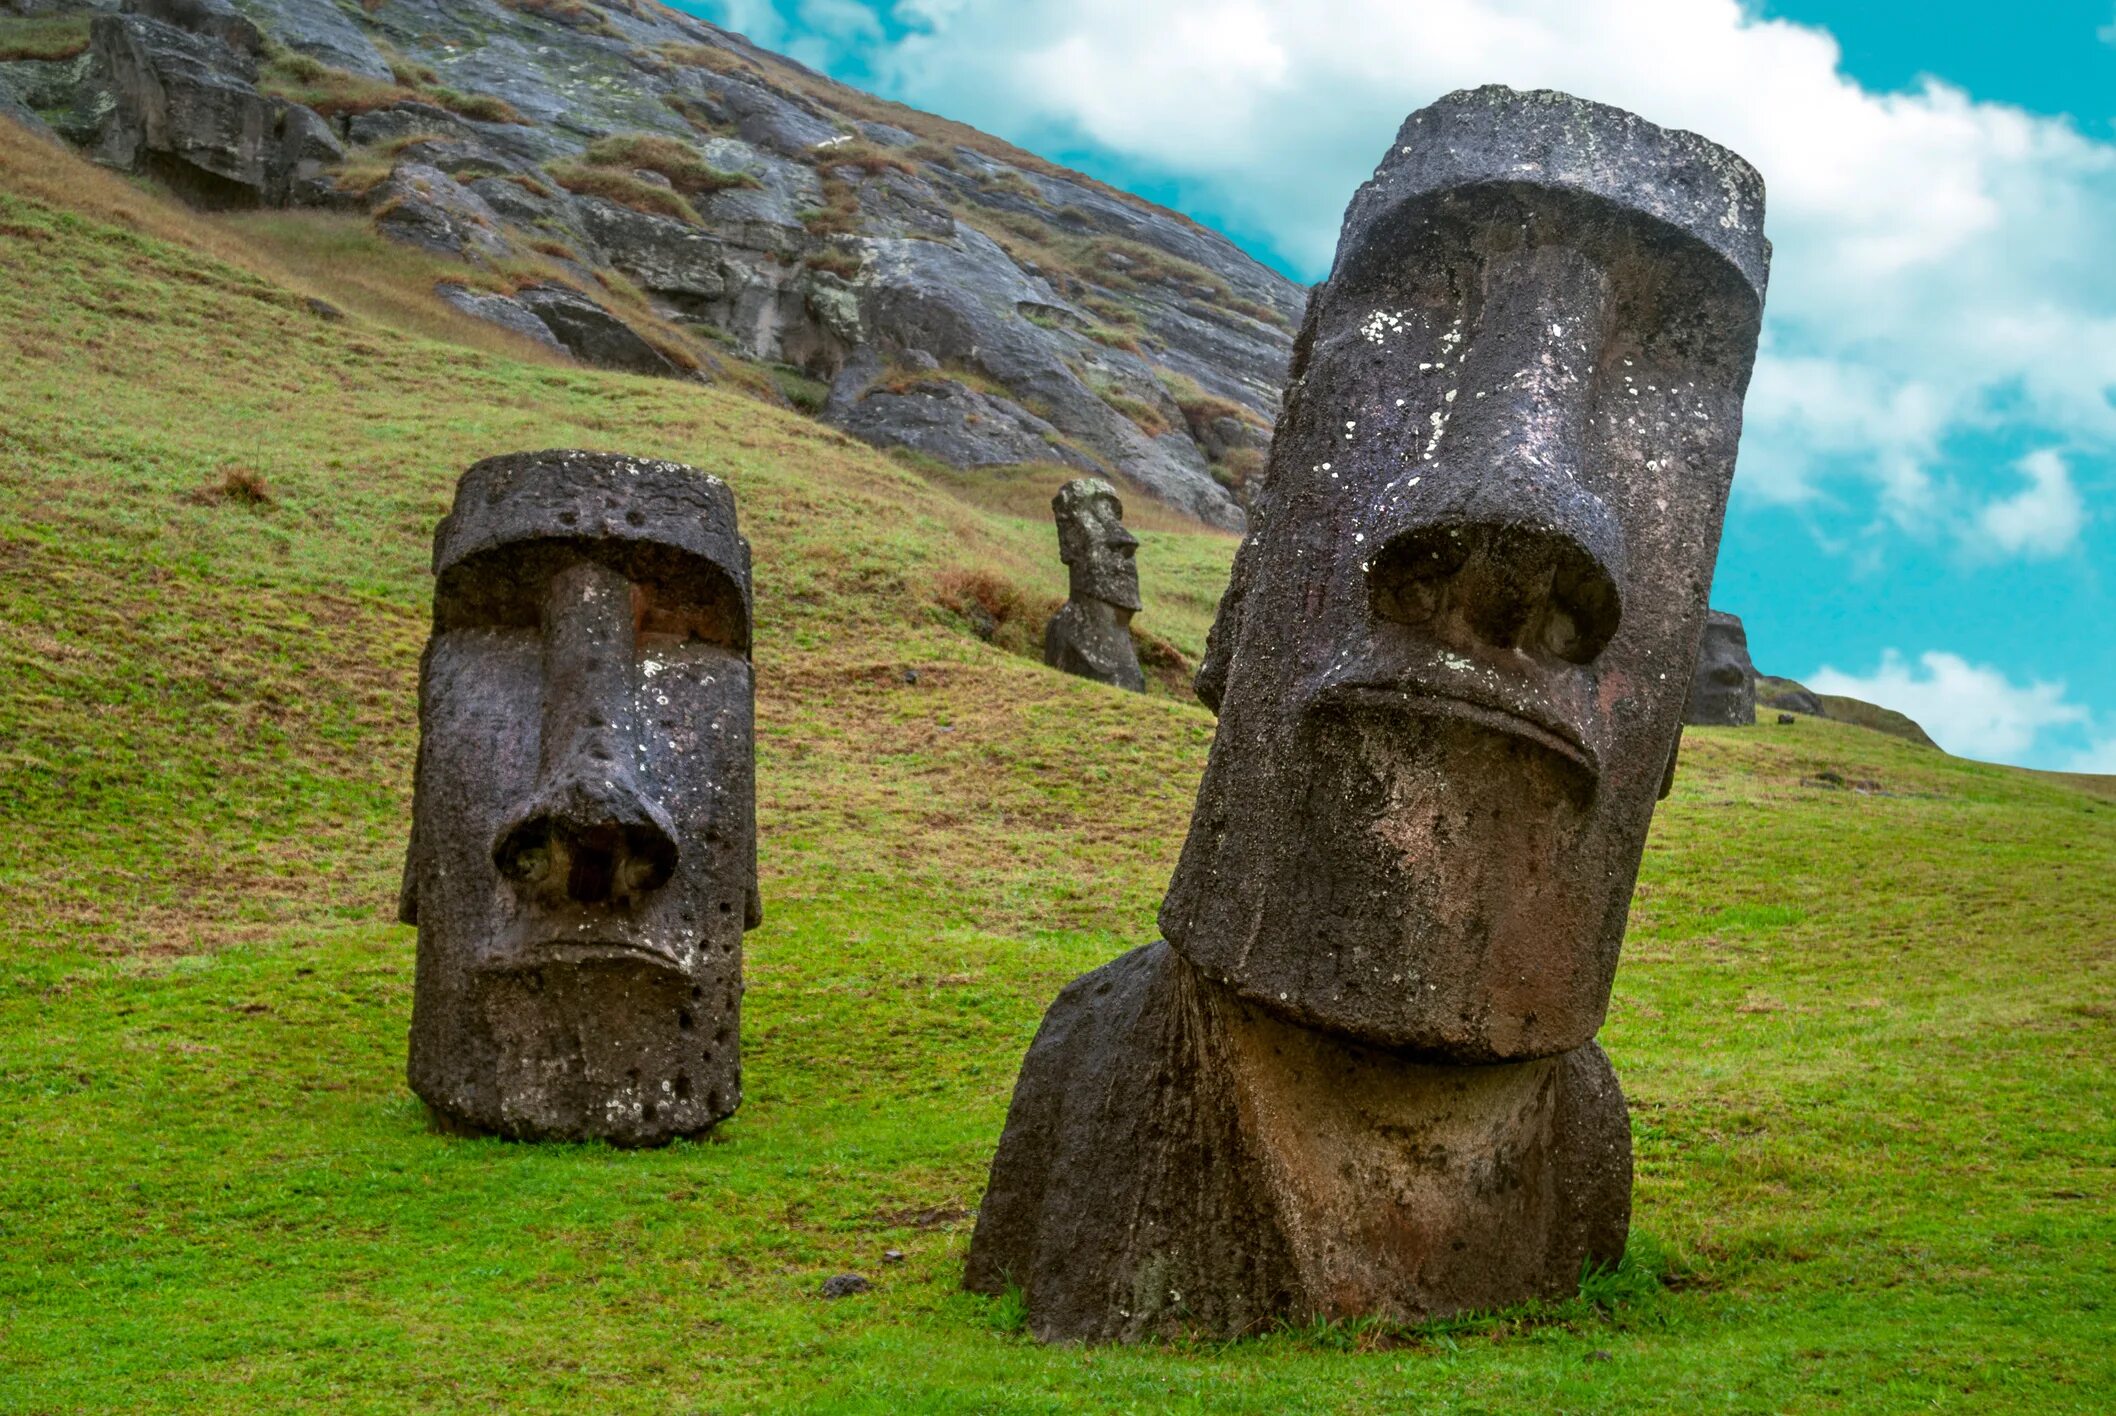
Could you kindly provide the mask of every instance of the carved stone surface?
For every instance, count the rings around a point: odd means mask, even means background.
[[[1233,1336],[1274,1318],[1430,1315],[1570,1291],[1586,1262],[1615,1263],[1628,1229],[1630,1143],[1620,1089],[1592,1038],[1602,1021],[1647,827],[1673,761],[1733,466],[1768,265],[1761,181],[1747,163],[1702,139],[1559,94],[1489,88],[1454,94],[1412,116],[1348,212],[1332,276],[1312,300],[1265,479],[1199,674],[1199,694],[1222,718],[1155,944],[1075,983],[1054,1006],[1025,1063],[971,1250],[970,1287],[1024,1286],[1031,1330],[1046,1340],[1121,1340],[1188,1330]]]
[[[421,667],[420,748],[400,916],[419,930],[409,1069],[410,1085],[445,1126],[524,1139],[593,1139],[648,1146],[708,1129],[740,1103],[741,935],[761,918],[756,886],[749,552],[726,484],[689,467],[612,455],[559,451],[488,459],[463,474],[453,509],[436,530],[434,624]]]
[[[1141,606],[1134,554],[1138,543],[1122,524],[1123,506],[1114,487],[1099,478],[1080,478],[1066,484],[1052,499],[1062,558],[1069,571],[1069,600],[1045,629],[1045,663],[1063,671],[1137,692],[1144,691],[1144,679],[1128,625]]]
[[[1684,714],[1684,723],[1702,726],[1749,726],[1756,722],[1757,682],[1741,619],[1729,613],[1709,611],[1702,636]]]

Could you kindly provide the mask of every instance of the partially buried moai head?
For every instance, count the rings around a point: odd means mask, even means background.
[[[420,928],[409,1067],[411,1085],[445,1124],[499,1135],[653,1144],[707,1129],[738,1105],[742,932],[757,922],[749,554],[725,483],[678,464],[575,451],[492,458],[466,471],[435,538],[434,628],[421,667],[419,757],[401,916]]]
[[[1294,1020],[1449,1060],[1482,1061],[1553,1054],[1586,1043],[1601,1022],[1648,822],[1676,740],[1729,485],[1768,271],[1761,180],[1744,161],[1700,138],[1568,96],[1492,88],[1453,94],[1411,117],[1348,211],[1332,275],[1312,298],[1265,484],[1200,673],[1199,690],[1221,719],[1186,847],[1161,915],[1166,937],[1209,975]]]
[[[1141,608],[1135,553],[1139,542],[1122,524],[1123,506],[1113,485],[1098,478],[1080,478],[1066,484],[1053,498],[1053,509],[1059,536],[1061,559],[1068,566],[1071,599],[1096,599],[1134,612]]]
[[[1742,622],[1736,615],[1711,610],[1704,627],[1685,713],[1685,722],[1697,725],[1745,726],[1755,724],[1756,677]]]

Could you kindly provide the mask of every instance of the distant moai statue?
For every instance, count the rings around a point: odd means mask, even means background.
[[[1123,505],[1113,485],[1099,478],[1080,478],[1064,485],[1052,500],[1062,559],[1069,571],[1069,600],[1046,627],[1045,662],[1066,672],[1137,692],[1144,692],[1145,682],[1128,625],[1141,604],[1135,556],[1138,540],[1122,525]]]
[[[1756,676],[1742,623],[1738,616],[1714,610],[1707,614],[1684,714],[1685,724],[1704,726],[1747,726],[1756,723]]]
[[[527,1139],[593,1139],[640,1147],[704,1131],[736,1109],[741,1095],[739,1034],[743,933],[761,918],[756,884],[750,562],[730,489],[719,479],[677,464],[571,450],[493,458],[468,469],[435,536],[433,629],[421,665],[419,750],[400,918],[419,927],[409,1064],[409,1084],[447,1128]]]
[[[1332,275],[1309,304],[1264,487],[1208,645],[1197,690],[1221,716],[1186,843],[1159,918],[1164,938],[1076,980],[1053,1004],[1024,1062],[970,1249],[967,1287],[1024,1290],[1030,1330],[1043,1340],[1122,1341],[1187,1332],[1231,1337],[1284,1321],[1375,1315],[1402,1321],[1574,1292],[1586,1263],[1614,1264],[1626,1247],[1632,1174],[1627,1106],[1595,1035],[1604,1015],[1646,831],[1674,750],[1724,513],[1767,280],[1762,181],[1744,161],[1702,139],[1561,94],[1488,88],[1451,95],[1412,116],[1348,211]]]

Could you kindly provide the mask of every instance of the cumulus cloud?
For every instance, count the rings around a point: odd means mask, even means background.
[[[1971,664],[1959,655],[1937,650],[1920,655],[1915,667],[1896,650],[1887,650],[1873,673],[1858,676],[1826,666],[1803,680],[1816,693],[1854,697],[1904,713],[1919,723],[1947,752],[1982,760],[2016,762],[2032,754],[2048,729],[2077,729],[2091,722],[2086,708],[2067,701],[2064,683],[2038,681],[2018,685],[1996,667]],[[2102,770],[2084,766],[2074,770]]]
[[[2056,451],[2039,450],[2022,459],[2016,466],[2029,485],[2016,494],[1987,504],[1977,517],[1977,527],[1992,546],[2002,553],[2053,556],[2069,551],[2077,542],[2086,516],[2083,500],[2072,484],[2067,464]]]
[[[1745,496],[1794,503],[1832,484],[1864,494],[1887,523],[1935,536],[1963,529],[1951,506],[1982,504],[2002,490],[2005,469],[1941,468],[1950,436],[2028,426],[2092,455],[2116,445],[2116,291],[2097,256],[2116,221],[2116,149],[2073,128],[1931,82],[1909,93],[1870,93],[1840,72],[1838,45],[1824,31],[1750,14],[1734,0],[1423,0],[896,0],[890,15],[911,32],[864,57],[886,91],[1038,146],[1096,145],[1172,182],[1187,203],[1243,234],[1265,237],[1318,276],[1328,262],[1343,206],[1406,112],[1453,88],[1488,82],[1563,89],[1703,133],[1750,158],[1766,176],[1777,259],[1739,486]],[[1983,527],[1983,545],[2022,554],[2054,553],[2027,505]],[[2042,516],[2057,517],[2062,493],[2036,482]]]

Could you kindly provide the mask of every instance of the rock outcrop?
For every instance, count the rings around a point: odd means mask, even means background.
[[[80,13],[94,40],[81,56],[0,66],[0,102],[123,169],[151,173],[194,201],[219,206],[318,206],[368,211],[386,235],[469,262],[534,264],[621,324],[650,318],[604,293],[599,276],[624,277],[648,298],[654,344],[685,343],[693,357],[661,364],[677,372],[726,356],[789,367],[834,386],[824,417],[858,437],[968,467],[1050,461],[1126,484],[1217,526],[1241,526],[1247,479],[1259,468],[1306,292],[1190,221],[966,129],[854,92],[714,26],[651,3],[394,0],[376,7],[290,0],[34,0],[38,14]],[[561,344],[590,360],[624,341],[579,342],[554,329]],[[474,304],[518,329],[521,302]],[[626,344],[613,367],[651,366]]]

